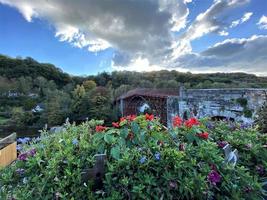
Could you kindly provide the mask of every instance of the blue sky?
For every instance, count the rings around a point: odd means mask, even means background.
[[[25,57],[29,56],[41,62],[51,63],[71,74],[80,75],[96,74],[103,71],[122,70],[147,71],[166,69],[171,70],[187,71],[199,73],[206,72],[233,72],[240,71],[267,76],[267,0],[179,0],[175,1],[149,0],[138,1],[122,0],[104,1],[90,0],[86,1],[56,0],[52,1],[44,0],[0,0],[0,53],[13,57],[20,56]]]

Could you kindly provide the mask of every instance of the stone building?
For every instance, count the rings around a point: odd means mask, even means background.
[[[178,115],[183,118],[196,117],[198,118],[209,117],[216,119],[221,119],[226,118],[235,121],[247,123],[252,123],[257,111],[263,104],[267,96],[267,89],[250,89],[252,88],[239,89],[185,89],[182,87],[176,90],[172,89],[138,89],[132,90],[118,98],[116,101],[120,108],[121,113],[123,116],[131,114],[138,114],[145,112],[144,108],[148,110],[152,113],[160,117],[162,122],[170,127],[173,116]]]

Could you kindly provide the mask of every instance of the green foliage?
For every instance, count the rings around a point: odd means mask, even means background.
[[[86,92],[87,92],[96,88],[97,85],[96,85],[95,81],[91,80],[87,80],[83,82],[83,86]]]
[[[267,101],[265,101],[262,107],[258,110],[257,114],[257,118],[256,118],[255,122],[258,126],[260,131],[263,133],[267,133]]]
[[[240,106],[245,107],[247,106],[247,102],[248,103],[246,98],[239,98],[237,99],[236,100],[236,101]]]
[[[103,121],[89,121],[79,126],[66,124],[66,129],[59,133],[50,135],[45,130],[42,134],[41,138],[23,146],[22,153],[35,148],[37,153],[33,156],[28,156],[27,161],[18,160],[10,166],[2,170],[0,174],[0,199],[12,198],[21,199],[53,199],[57,196],[63,199],[177,199],[228,199],[262,199],[261,183],[267,176],[266,170],[259,170],[259,166],[267,170],[267,150],[262,146],[267,142],[267,137],[252,128],[244,128],[239,124],[223,122],[210,122],[205,119],[199,124],[195,123],[192,127],[188,123],[167,131],[157,119],[150,119],[145,116],[130,116],[120,120],[115,128],[101,126]],[[94,156],[98,153],[106,153],[107,159],[104,183],[102,190],[93,191],[93,182],[82,183],[81,172],[84,168],[91,168],[94,164]],[[229,143],[232,147],[237,149],[239,153],[239,159],[236,166],[225,163],[224,153],[219,143],[223,141]],[[215,181],[209,178],[214,169],[220,178]],[[208,132],[208,137],[202,138],[198,135],[204,132]],[[188,133],[192,137],[198,140],[188,139]],[[24,169],[23,173],[17,169]]]

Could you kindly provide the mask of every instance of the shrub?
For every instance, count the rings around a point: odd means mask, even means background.
[[[102,121],[90,121],[78,126],[68,124],[65,131],[51,135],[44,130],[41,137],[23,145],[18,160],[10,166],[1,170],[0,181],[0,199],[57,199],[185,199],[262,199],[262,183],[267,176],[266,170],[267,164],[267,151],[265,145],[267,141],[266,135],[260,134],[253,128],[230,122],[211,122],[207,119],[199,120],[192,118],[184,122],[176,117],[173,129],[167,130],[163,127],[158,118],[148,114],[137,117],[133,115],[121,118],[119,122],[112,123],[113,127],[105,127]],[[82,182],[81,171],[87,167],[94,167],[94,155],[98,153],[105,153],[107,157],[105,176],[102,189],[93,190],[93,182]],[[228,143],[239,151],[239,159],[236,165],[225,162],[224,152],[222,148]]]

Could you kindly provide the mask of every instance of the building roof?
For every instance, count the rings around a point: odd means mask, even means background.
[[[131,90],[117,98],[117,100],[124,99],[134,96],[143,96],[152,97],[165,98],[169,96],[178,96],[179,94],[179,89],[161,89],[143,88],[137,88],[132,90]]]

